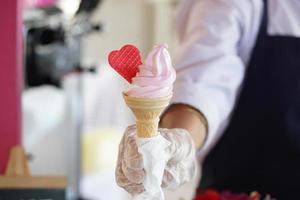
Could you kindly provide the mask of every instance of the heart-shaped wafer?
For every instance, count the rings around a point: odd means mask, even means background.
[[[135,77],[138,71],[138,66],[142,64],[140,52],[139,52],[138,48],[132,45],[125,45],[119,50],[112,51],[109,55],[108,58],[109,63],[114,70],[116,71],[124,78],[130,83],[132,82],[132,78]]]

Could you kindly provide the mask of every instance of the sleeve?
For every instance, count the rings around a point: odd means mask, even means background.
[[[189,105],[200,111],[205,117],[208,123],[208,133],[206,141],[203,148],[198,153],[206,154],[221,135],[233,109],[238,91],[241,85],[245,72],[245,65],[239,55],[239,42],[241,37],[242,31],[241,17],[238,10],[234,4],[227,0],[199,0],[194,2],[193,6],[190,6],[189,14],[184,23],[184,32],[181,28],[180,44],[175,57],[175,66],[177,73],[177,78],[174,85],[174,95],[171,103],[181,103]]]

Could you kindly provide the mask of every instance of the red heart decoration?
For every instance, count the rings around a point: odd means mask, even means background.
[[[138,48],[132,45],[125,45],[119,50],[112,51],[109,55],[108,58],[109,63],[114,70],[116,71],[124,78],[130,83],[132,82],[132,78],[136,76],[137,72],[139,71],[138,66],[142,64],[140,52],[139,52]]]

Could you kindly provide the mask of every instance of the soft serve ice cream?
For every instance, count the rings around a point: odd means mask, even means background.
[[[132,88],[126,92],[127,95],[136,97],[155,98],[167,96],[171,95],[173,88],[173,84],[176,78],[176,73],[172,65],[171,58],[167,49],[167,45],[163,44],[162,45],[158,45],[154,47],[147,57],[145,63],[139,66],[139,71],[136,75],[132,80]]]
[[[164,200],[164,194],[161,188],[164,170],[169,156],[165,149],[170,145],[169,141],[162,136],[158,130],[159,117],[161,113],[168,105],[172,96],[173,84],[176,77],[176,73],[172,65],[171,59],[167,49],[167,45],[164,44],[155,46],[148,56],[144,63],[143,63],[138,49],[132,45],[125,45],[119,50],[115,50],[109,54],[109,62],[112,68],[116,70],[121,76],[131,84],[131,88],[122,94],[127,105],[134,113],[136,120],[136,129],[138,149],[139,153],[142,154],[145,173],[145,177],[143,181],[144,191],[140,194],[135,195],[133,199],[136,200]]]

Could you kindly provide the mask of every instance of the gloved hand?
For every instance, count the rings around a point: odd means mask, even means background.
[[[196,175],[197,167],[195,148],[193,140],[188,132],[183,129],[158,129],[161,135],[171,143],[165,150],[168,156],[168,160],[164,171],[162,187],[170,189],[175,189],[181,185],[191,180]],[[124,188],[125,190],[133,195],[139,194],[144,191],[143,182],[145,176],[145,172],[143,168],[143,159],[141,155],[138,151],[136,129],[134,125],[127,128],[119,146],[119,152],[116,171],[116,180],[119,186]]]

